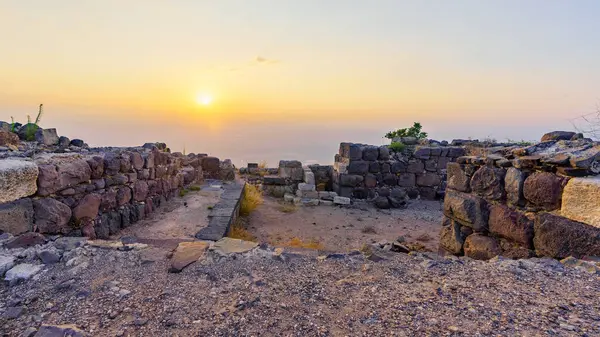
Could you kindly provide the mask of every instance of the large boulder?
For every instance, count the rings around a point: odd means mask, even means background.
[[[534,245],[536,252],[539,256],[547,256],[560,259],[570,256],[578,258],[589,256],[600,256],[600,229],[556,215],[548,213],[541,213],[536,216],[534,228]]]
[[[505,193],[504,190],[504,179],[505,173],[503,169],[485,166],[481,166],[472,176],[470,183],[470,187],[473,192],[487,199],[494,200],[499,200],[503,198]]]
[[[100,194],[92,193],[85,196],[81,199],[77,205],[73,210],[73,217],[77,220],[81,220],[85,218],[90,219],[94,219],[97,217],[102,198]]]
[[[560,140],[571,140],[572,137],[577,134],[575,132],[567,131],[553,131],[543,135],[541,138],[541,142],[553,141]]]
[[[466,193],[470,192],[470,176],[468,176],[461,165],[461,164],[455,162],[451,162],[446,165],[447,173],[447,187],[461,192],[466,192]]]
[[[91,174],[91,179],[101,179],[103,175],[104,171],[104,160],[105,159],[100,156],[94,156],[86,159],[87,164],[90,166]]]
[[[6,147],[10,145],[15,146],[19,145],[19,139],[18,135],[9,131],[5,130],[0,130],[0,146]]]
[[[502,254],[502,250],[499,241],[495,238],[487,236],[480,234],[474,233],[466,238],[464,245],[464,252],[465,256],[475,259],[480,260],[488,260],[494,257]]]
[[[527,248],[533,248],[532,241],[534,233],[534,224],[533,219],[531,219],[524,214],[513,210],[503,205],[498,204],[494,205],[490,205],[489,224],[489,231],[501,237],[514,241]]]
[[[147,196],[149,191],[147,182],[142,180],[139,180],[134,183],[133,194],[133,198],[135,201],[142,202],[146,199]]]
[[[15,200],[35,194],[37,190],[37,186],[36,183],[38,175],[38,168],[35,163],[26,161],[5,159],[0,161],[0,203],[10,202]]]
[[[440,246],[445,250],[455,255],[460,255],[463,251],[463,246],[466,236],[467,236],[461,229],[462,226],[457,222],[449,218],[444,217],[440,234]]]
[[[70,229],[68,223],[72,214],[71,209],[63,203],[52,198],[42,198],[44,199],[35,200],[33,203],[35,218],[35,226],[40,233],[59,234],[66,234]]]
[[[50,146],[53,145],[57,145],[59,142],[59,137],[55,128],[45,129],[40,128],[36,131],[35,136],[35,140],[39,143]]]
[[[86,160],[84,159],[73,159],[69,160],[61,160],[57,162],[57,170],[58,174],[57,191],[85,182],[88,182],[91,178],[91,169]]]
[[[476,231],[483,231],[488,229],[488,220],[489,212],[487,202],[483,199],[476,196],[455,191],[449,190],[446,193],[444,200],[444,214],[449,217],[457,221],[462,225],[469,227]]]
[[[32,230],[34,214],[32,202],[30,198],[26,198],[8,203],[0,204],[0,232],[6,232],[15,235],[21,234]]]
[[[600,227],[600,176],[580,178],[571,178],[564,189],[562,198],[561,215],[573,220],[583,222],[596,227]]]
[[[435,173],[425,172],[427,173],[417,175],[417,177],[416,182],[417,186],[430,187],[437,186],[441,184],[441,179],[439,175]]]
[[[219,178],[220,161],[219,158],[213,157],[204,157],[202,163],[202,168],[205,173],[208,177],[213,178]]]
[[[534,205],[546,210],[554,210],[560,207],[563,189],[569,179],[547,172],[536,172],[525,179],[523,189],[524,197]]]
[[[17,132],[18,135],[21,140],[28,141],[35,141],[36,139],[36,134],[38,130],[41,128],[37,125],[33,123],[27,123],[19,128]]]
[[[527,175],[522,171],[513,167],[507,169],[505,177],[505,188],[507,200],[509,204],[517,205],[521,205],[524,201],[523,188],[525,179]]]
[[[58,172],[54,164],[42,164],[38,166],[38,171],[37,184],[38,188],[37,193],[40,196],[49,196],[57,191],[58,179]]]

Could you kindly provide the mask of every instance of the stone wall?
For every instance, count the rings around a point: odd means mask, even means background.
[[[600,144],[583,139],[573,141],[551,139],[533,146],[505,148],[481,157],[471,156],[458,158],[457,162],[447,163],[447,190],[444,202],[444,216],[440,239],[441,248],[453,254],[464,255],[477,259],[489,259],[497,255],[515,258],[544,256],[562,259],[571,256],[579,258],[589,255],[600,256],[600,178],[599,174]]]
[[[234,178],[234,169],[230,161],[224,161],[202,154],[191,154],[169,153],[164,144],[157,143],[135,148],[99,148],[93,149],[77,147],[78,151],[73,151],[73,145],[63,148],[56,144],[45,150],[50,152],[37,153],[32,158],[21,155],[18,150],[14,150],[15,155],[6,156],[0,162],[0,232],[7,232],[15,235],[31,231],[46,234],[56,234],[105,238],[141,219],[178,192],[184,186],[198,182],[205,178],[224,179],[230,180]],[[31,143],[18,146],[30,147]]]
[[[332,189],[343,197],[374,200],[376,205],[381,208],[401,207],[407,198],[435,199],[443,197],[445,188],[446,174],[446,164],[454,161],[465,154],[464,148],[453,146],[443,146],[439,144],[424,146],[408,146],[402,151],[394,152],[387,146],[377,146],[349,143],[341,143],[339,153],[335,155],[335,161],[332,173]]]

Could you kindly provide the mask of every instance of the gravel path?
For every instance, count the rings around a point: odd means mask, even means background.
[[[433,254],[376,253],[385,259],[375,263],[359,255],[333,255],[326,259],[286,253],[280,256],[268,250],[256,249],[248,253],[221,257],[211,253],[179,274],[167,274],[168,262],[165,249],[143,249],[139,251],[122,251],[84,247],[78,253],[90,266],[57,264],[27,282],[11,287],[0,285],[0,311],[7,313],[7,307],[20,307],[22,312],[15,318],[0,317],[0,328],[4,336],[19,336],[28,327],[38,328],[40,324],[73,324],[93,336],[422,336],[600,336],[600,281],[598,275],[567,267],[554,260],[499,260],[484,262],[461,258],[443,258]]]

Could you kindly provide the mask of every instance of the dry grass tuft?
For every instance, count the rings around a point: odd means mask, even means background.
[[[377,234],[377,232],[374,226],[368,225],[361,229],[362,234],[363,233],[368,234]]]
[[[322,243],[321,243],[317,240],[313,239],[307,242],[301,241],[303,240],[297,237],[293,237],[286,243],[282,244],[282,246],[297,248],[301,248],[318,250],[322,250],[324,247]]]
[[[258,168],[262,170],[266,169],[268,166],[268,164],[266,160],[261,161],[258,165]]]
[[[245,227],[244,221],[242,221],[239,217],[232,225],[227,236],[231,238],[240,239],[246,241],[250,241],[257,242],[257,238],[248,231]]]
[[[427,242],[433,239],[429,234],[425,233],[423,233],[414,240],[416,240],[422,242]]]
[[[246,184],[246,186],[242,198],[240,208],[240,215],[246,216],[256,209],[259,205],[263,203],[263,194],[261,189],[257,185]]]
[[[298,209],[298,208],[295,204],[291,204],[288,203],[284,204],[283,204],[278,207],[279,211],[283,212],[284,213],[292,213],[297,211]]]

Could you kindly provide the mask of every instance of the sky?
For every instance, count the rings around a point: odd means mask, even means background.
[[[573,129],[572,119],[594,111],[600,102],[600,2],[595,0],[562,1],[550,0],[420,0],[416,1],[388,0],[293,0],[149,0],[105,1],[79,0],[0,0],[0,120],[26,121],[26,114],[35,115],[40,102],[45,106],[41,127],[56,127],[61,135],[83,139],[91,145],[135,146],[150,141],[165,141],[174,151],[203,152],[233,159],[237,165],[265,160],[274,165],[279,158],[331,163],[341,141],[384,144],[383,134],[419,121],[433,139],[482,138],[535,140],[548,130]]]

